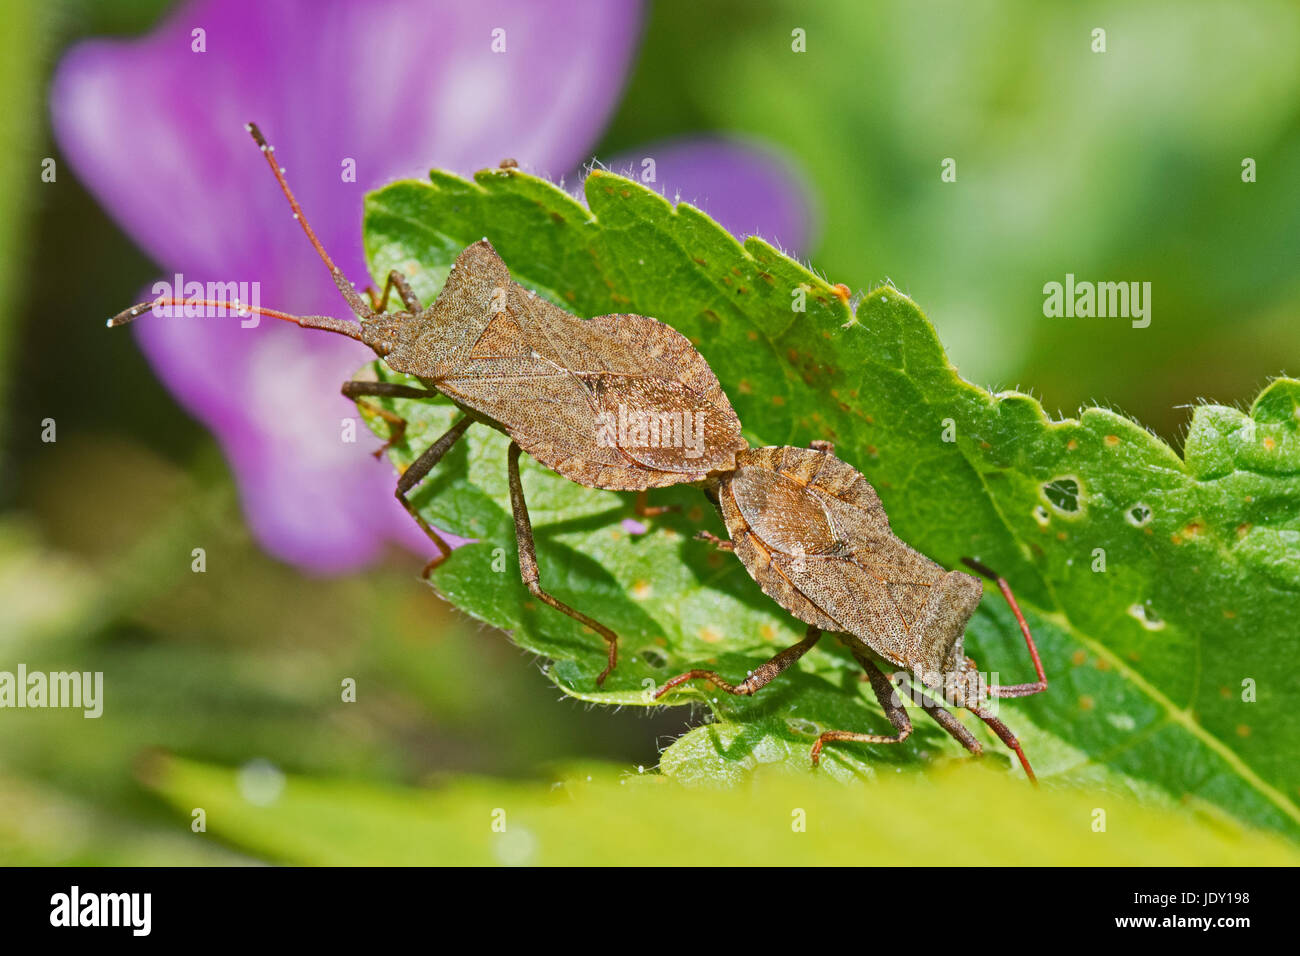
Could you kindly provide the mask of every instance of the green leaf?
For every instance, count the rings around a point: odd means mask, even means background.
[[[205,808],[208,832],[198,840],[224,839],[268,861],[313,865],[656,865],[881,865],[954,859],[954,833],[959,833],[961,862],[984,865],[1297,865],[1300,855],[1287,842],[1213,817],[1160,813],[1113,794],[1044,793],[971,766],[952,767],[933,776],[893,775],[863,793],[783,773],[762,775],[761,785],[727,790],[682,787],[659,775],[619,776],[612,768],[596,766],[557,775],[553,784],[461,777],[434,791],[389,787],[356,781],[288,776],[274,799],[247,800],[237,771],[164,756],[145,765],[144,782],[176,810],[185,827],[195,806]]]
[[[1183,458],[1139,425],[1102,407],[1056,422],[1027,394],[988,392],[960,379],[917,305],[890,286],[872,290],[852,308],[833,286],[757,238],[738,243],[697,209],[670,203],[634,181],[596,171],[586,182],[587,209],[542,179],[494,169],[467,181],[436,171],[429,182],[398,182],[369,196],[364,230],[373,275],[401,268],[426,303],[436,295],[456,252],[488,235],[518,281],[583,316],[624,310],[655,316],[690,336],[717,373],[754,444],[803,444],[824,437],[877,487],[898,536],[946,566],[975,555],[1009,578],[1035,631],[1052,685],[1045,695],[1006,704],[1003,712],[1045,780],[1103,782],[1160,802],[1201,798],[1256,824],[1300,835],[1300,768],[1293,759],[1300,723],[1288,703],[1300,693],[1300,679],[1286,663],[1300,636],[1294,613],[1300,582],[1300,382],[1279,378],[1247,413],[1208,405],[1195,410]],[[633,515],[631,497],[585,489],[533,466],[523,472],[546,587],[621,633],[621,664],[601,690],[593,682],[605,659],[600,639],[531,598],[519,583],[506,485],[504,436],[476,427],[416,495],[422,513],[437,526],[478,539],[437,569],[434,583],[450,601],[553,662],[547,672],[566,693],[592,702],[650,705],[653,686],[691,666],[706,665],[736,677],[801,636],[802,627],[761,593],[738,562],[690,538],[699,526],[723,533],[702,496],[690,487],[656,492],[655,502],[683,504],[683,513],[653,520],[646,535],[630,534],[621,523]],[[762,762],[807,767],[807,748],[820,729],[889,730],[843,650],[827,640],[794,671],[749,700],[701,687],[672,700],[704,703],[711,719],[668,749],[661,768],[684,779],[735,779]],[[846,779],[960,750],[920,717],[916,736],[902,747],[853,745],[829,747],[820,773]],[[1012,618],[993,591],[970,625],[968,647],[983,668],[1020,681],[1033,672]],[[444,402],[387,402],[412,424],[391,458],[402,469],[455,418]],[[985,734],[1000,763],[1006,750]],[[377,364],[380,378],[403,380]]]

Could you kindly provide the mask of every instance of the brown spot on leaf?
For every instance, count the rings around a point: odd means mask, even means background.
[[[1107,434],[1104,439],[1106,445],[1112,447],[1117,446],[1120,440],[1117,435],[1111,434]]]
[[[1073,666],[1080,666],[1086,662],[1087,654],[1084,650],[1080,649],[1075,651],[1071,658],[1071,662]]]
[[[1084,695],[1078,699],[1079,708],[1084,711],[1090,711],[1094,709],[1095,705],[1094,699],[1090,696]]]

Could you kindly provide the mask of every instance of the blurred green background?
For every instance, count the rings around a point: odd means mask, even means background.
[[[598,152],[605,156],[661,138],[717,130],[777,143],[802,166],[819,201],[819,238],[806,254],[818,271],[857,290],[888,278],[925,308],[964,377],[988,386],[1026,388],[1059,413],[1096,401],[1129,413],[1177,446],[1192,402],[1246,403],[1271,374],[1300,371],[1300,9],[1294,3],[893,3],[670,0],[650,6],[638,63]],[[244,528],[230,475],[214,444],[157,382],[129,335],[105,335],[102,319],[133,300],[157,271],[62,168],[57,187],[39,183],[39,158],[53,155],[44,91],[61,50],[86,35],[145,33],[169,5],[159,1],[4,3],[0,61],[8,144],[0,160],[0,365],[5,369],[0,463],[0,657],[36,668],[111,670],[113,697],[133,703],[96,722],[69,711],[5,712],[0,719],[0,860],[103,863],[224,861],[245,858],[217,841],[196,841],[165,803],[139,785],[139,762],[156,749],[235,768],[259,757],[292,774],[337,776],[384,786],[420,784],[465,773],[527,778],[558,762],[597,761],[653,766],[660,737],[683,730],[688,715],[596,712],[559,698],[534,663],[502,637],[461,620],[418,582],[418,561],[400,552],[373,570],[333,581],[309,578],[260,554]],[[1151,281],[1154,321],[1140,332],[1121,321],[1044,319],[1042,286],[1070,272],[1082,278]],[[199,539],[221,554],[222,575],[195,575],[177,557]],[[337,674],[353,675],[366,693],[366,708],[337,706]],[[58,420],[58,461],[40,443],[40,421]],[[792,28],[807,30],[808,54],[789,55]],[[1108,52],[1091,53],[1090,31],[1106,28]],[[1242,158],[1257,160],[1258,182],[1241,182]],[[957,183],[940,182],[940,163],[956,158]]]

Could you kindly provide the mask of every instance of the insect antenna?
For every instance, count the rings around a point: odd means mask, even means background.
[[[236,315],[254,314],[292,322],[304,328],[313,328],[338,333],[359,341],[363,340],[360,327],[354,322],[339,319],[334,317],[317,315],[299,316],[275,310],[218,300],[171,298],[161,298],[132,306],[109,319],[107,323],[109,328],[129,324],[140,316],[157,308],[176,306],[197,305],[215,309],[233,310]]]
[[[246,127],[266,159],[293,212],[294,219],[298,221],[319,256],[330,271],[335,284],[348,303],[353,312],[364,319],[373,319],[377,314],[364,300],[338,266],[334,263],[314,232],[288,184],[283,171],[275,159],[273,146],[269,144],[256,124],[249,122]]]

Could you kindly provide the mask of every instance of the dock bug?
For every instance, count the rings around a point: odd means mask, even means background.
[[[392,370],[418,377],[424,388],[392,383],[352,381],[343,384],[343,394],[356,400],[372,396],[422,399],[445,395],[465,413],[401,475],[395,494],[439,550],[425,570],[426,575],[451,552],[447,542],[418,512],[408,496],[473,423],[481,423],[505,433],[511,441],[506,458],[522,580],[534,596],[600,634],[608,646],[608,664],[595,680],[601,684],[617,662],[617,634],[548,593],[541,585],[531,525],[519,470],[521,452],[576,483],[595,488],[639,492],[638,511],[649,514],[643,494],[651,488],[702,481],[733,470],[737,453],[747,447],[738,418],[707,362],[683,335],[655,318],[632,314],[610,314],[582,320],[513,281],[506,266],[486,238],[462,250],[434,304],[424,308],[402,273],[390,271],[381,294],[367,302],[331,259],[312,230],[269,145],[255,125],[247,128],[263,153],[293,212],[359,324],[327,316],[299,316],[257,307],[255,313],[350,337],[367,344]],[[626,421],[630,412],[640,421],[676,423],[679,438],[691,427],[699,441],[663,444],[627,438],[627,429],[609,425]],[[218,307],[224,303],[161,298],[129,308],[108,321],[110,326],[126,324],[153,308],[187,304]],[[399,439],[406,424],[395,414],[374,407],[393,427],[391,442]],[[385,312],[391,292],[396,291],[405,308]]]
[[[1037,779],[1015,735],[986,705],[988,697],[1013,698],[1044,692],[1048,684],[1033,638],[1007,583],[978,562],[966,559],[971,568],[996,580],[1022,631],[1037,674],[1036,682],[1006,686],[988,686],[964,650],[964,631],[984,593],[978,578],[941,567],[894,536],[879,496],[861,473],[833,455],[830,443],[818,442],[812,448],[770,447],[741,451],[735,471],[712,478],[706,486],[728,529],[730,542],[702,532],[699,536],[736,555],[764,591],[808,626],[805,639],[773,656],[735,686],[711,670],[692,670],[670,679],[654,696],[660,697],[686,681],[703,678],[729,694],[752,695],[801,658],[825,632],[837,634],[861,666],[896,733],[888,735],[832,730],[820,734],[810,753],[815,765],[829,742],[900,743],[912,733],[910,718],[878,661],[905,672],[923,709],[970,752],[979,755],[983,748],[967,728],[925,691],[976,715],[1017,755],[1030,780]]]

